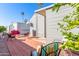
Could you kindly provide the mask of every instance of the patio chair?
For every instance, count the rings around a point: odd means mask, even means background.
[[[55,43],[50,43],[45,46],[42,46],[41,51],[41,56],[59,56],[60,52],[61,52],[61,48],[59,48],[59,44],[61,43],[58,42],[53,42]]]

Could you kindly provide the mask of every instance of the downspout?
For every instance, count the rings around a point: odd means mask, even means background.
[[[38,37],[38,14],[36,12],[36,37]]]
[[[46,14],[44,17],[44,36],[46,39]]]

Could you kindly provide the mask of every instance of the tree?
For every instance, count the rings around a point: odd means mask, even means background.
[[[54,5],[52,9],[57,11],[58,13],[58,11],[61,6],[68,5],[76,9],[71,13],[70,14],[65,16],[62,22],[58,23],[58,24],[60,27],[60,31],[64,37],[65,38],[67,39],[67,42],[64,43],[62,47],[65,48],[71,49],[74,50],[79,51],[79,33],[77,34],[72,33],[71,30],[71,29],[78,28],[79,28],[79,3],[58,3]]]
[[[6,27],[4,26],[0,26],[0,32],[2,32],[6,31]]]

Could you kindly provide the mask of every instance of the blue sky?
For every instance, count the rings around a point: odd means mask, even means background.
[[[23,16],[29,20],[32,16],[34,13],[34,11],[38,9],[39,8],[37,3],[0,3],[0,25],[4,25],[7,26],[12,22],[24,21],[22,19],[21,11],[22,12],[26,13],[25,14],[25,16]],[[53,3],[45,3],[44,2],[43,7],[51,5]]]

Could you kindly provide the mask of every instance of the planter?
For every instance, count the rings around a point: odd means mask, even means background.
[[[74,50],[70,49],[71,52],[75,54],[79,55],[79,50]]]

